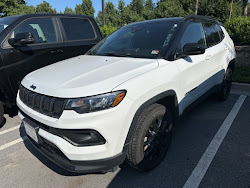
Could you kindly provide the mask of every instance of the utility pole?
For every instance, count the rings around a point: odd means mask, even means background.
[[[198,13],[198,6],[199,0],[195,0],[195,15],[199,14]]]
[[[231,2],[230,13],[229,18],[229,22],[230,22],[232,15],[233,4],[233,0]]]
[[[103,27],[105,24],[105,4],[104,0],[102,0],[102,21]]]

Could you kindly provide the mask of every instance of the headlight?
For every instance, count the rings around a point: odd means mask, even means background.
[[[82,98],[76,99],[72,99],[68,100],[65,109],[68,110],[73,110],[80,114],[87,113],[91,112],[98,111],[114,107],[116,106],[122,101],[126,94],[126,91],[115,91],[117,92],[113,92],[105,94],[89,97]]]

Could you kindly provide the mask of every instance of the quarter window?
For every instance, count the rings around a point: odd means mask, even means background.
[[[220,38],[217,26],[213,24],[208,23],[204,23],[203,25],[204,29],[206,35],[207,45],[208,48],[213,46],[217,44],[221,41]]]
[[[220,26],[218,25],[217,25],[220,37],[221,41],[224,39],[225,35]]]
[[[89,20],[88,19],[72,18],[61,18],[61,21],[64,28],[67,40],[77,40],[90,39],[94,39],[95,37],[95,33],[91,24]]]
[[[22,33],[29,32],[32,34],[35,41],[34,43],[46,43],[55,42],[57,41],[56,36],[55,28],[53,22],[51,18],[36,18],[32,19],[29,19],[25,21],[15,29],[12,35],[12,36],[16,36],[17,33]]]
[[[189,25],[184,33],[180,43],[180,47],[179,51],[182,52],[183,52],[183,48],[185,44],[190,43],[196,43],[204,45],[205,48],[205,41],[203,31],[200,23],[193,23]]]

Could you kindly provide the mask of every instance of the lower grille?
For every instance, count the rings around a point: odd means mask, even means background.
[[[19,93],[20,100],[26,105],[32,109],[42,114],[59,119],[64,109],[65,102],[66,100],[64,99],[56,98],[39,94],[27,89],[23,86],[21,84],[20,88]]]

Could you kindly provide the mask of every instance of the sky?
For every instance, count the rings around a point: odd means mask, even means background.
[[[57,12],[64,11],[65,7],[67,7],[67,6],[73,9],[74,9],[76,4],[81,4],[82,0],[45,0],[53,7],[51,8],[56,8]],[[95,10],[95,16],[97,16],[97,14],[102,8],[102,3],[101,5],[102,0],[92,0],[93,6]],[[43,0],[26,0],[27,4],[35,6],[43,2]],[[110,1],[115,4],[116,8],[117,7],[119,0],[109,0]],[[132,1],[130,0],[125,0],[126,4],[128,4]],[[158,0],[153,0],[154,3],[158,2],[156,1]],[[105,0],[105,2],[108,1],[108,0]]]

